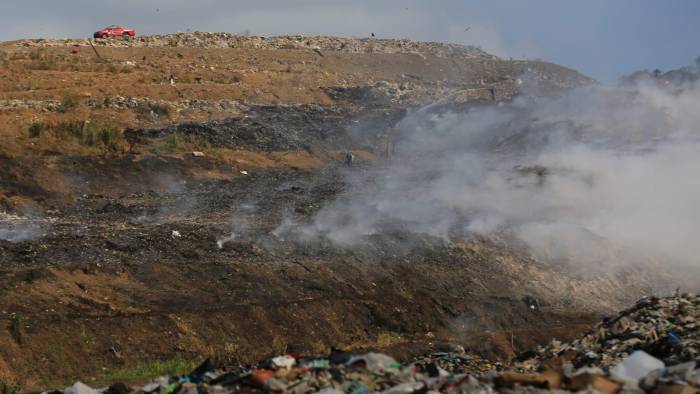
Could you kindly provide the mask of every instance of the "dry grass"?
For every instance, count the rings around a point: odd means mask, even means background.
[[[169,104],[165,103],[142,103],[134,110],[139,120],[156,120],[163,119],[172,120],[175,116],[175,111]]]
[[[53,138],[57,141],[66,141],[67,139],[74,138],[82,145],[88,147],[94,147],[106,152],[113,153],[123,153],[126,142],[120,129],[110,124],[98,123],[94,123],[84,120],[68,120],[52,124],[45,123],[42,121],[34,121],[29,127],[28,131],[30,138],[41,138],[39,137]]]
[[[163,154],[198,151],[204,151],[211,156],[216,156],[213,152],[209,143],[206,139],[200,136],[193,136],[172,134],[156,142],[156,145],[150,148],[149,151],[154,154]]]

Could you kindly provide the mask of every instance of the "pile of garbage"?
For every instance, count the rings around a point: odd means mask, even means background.
[[[460,350],[452,352],[441,352],[423,356],[415,357],[412,362],[414,366],[422,370],[430,369],[436,366],[442,370],[455,375],[470,374],[474,376],[481,376],[494,371],[499,372],[505,370],[505,366],[501,362],[488,360],[473,354],[466,354],[461,346],[456,346]]]
[[[642,298],[632,307],[620,312],[617,316],[606,319],[597,325],[581,339],[568,343],[553,341],[547,346],[521,355],[520,360],[533,357],[541,361],[558,357],[565,357],[571,361],[574,367],[592,366],[609,368],[619,363],[638,350],[642,350],[660,359],[668,366],[691,361],[700,361],[700,298],[693,294],[684,294],[666,298],[650,297]]]
[[[532,357],[517,360],[507,367],[460,351],[430,354],[402,364],[390,356],[379,353],[354,354],[335,350],[327,357],[304,358],[294,354],[281,355],[252,366],[217,369],[208,359],[186,376],[163,376],[139,388],[129,388],[121,383],[97,391],[79,382],[62,391],[67,394],[124,394],[130,392],[143,393],[179,394],[248,392],[320,393],[365,393],[374,392],[397,393],[455,392],[486,393],[528,393],[549,391],[572,392],[683,394],[700,394],[700,373],[697,350],[699,298],[693,294],[667,298],[646,298],[614,318],[607,319],[581,340],[566,344],[556,342],[530,353]]]
[[[193,32],[191,33],[178,33],[163,35],[141,36],[127,39],[117,38],[95,40],[97,45],[113,47],[181,47],[269,49],[313,50],[322,52],[326,51],[350,53],[411,53],[444,57],[459,57],[493,59],[498,59],[475,46],[429,42],[420,42],[404,39],[344,38],[320,36],[308,37],[299,35],[293,36],[260,37],[217,32]],[[16,45],[27,47],[44,47],[85,46],[89,45],[88,39],[40,39],[36,40],[23,40]]]
[[[437,353],[422,357],[414,363],[403,365],[390,356],[379,353],[353,354],[341,351],[335,351],[325,358],[302,358],[289,354],[278,356],[253,366],[216,370],[208,359],[189,374],[181,377],[166,376],[156,379],[143,387],[130,389],[121,383],[99,390],[92,389],[80,382],[63,390],[64,394],[123,394],[128,392],[169,394],[186,393],[274,392],[297,393],[319,392],[326,393],[361,393],[378,392],[409,393],[424,390],[455,390],[472,385],[476,387],[489,387],[477,381],[486,362],[478,357],[454,353]]]

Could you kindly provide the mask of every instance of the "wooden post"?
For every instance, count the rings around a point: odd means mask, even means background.
[[[102,61],[102,59],[95,46],[93,45],[92,40],[88,39],[88,41],[89,43],[96,55],[99,60]]]

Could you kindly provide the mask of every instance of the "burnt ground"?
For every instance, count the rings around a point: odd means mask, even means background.
[[[446,242],[395,225],[353,247],[340,247],[321,237],[298,243],[274,235],[286,218],[307,224],[324,205],[353,191],[348,176],[372,182],[382,176],[382,155],[387,142],[397,133],[392,127],[408,107],[436,102],[486,105],[513,97],[532,80],[546,80],[546,94],[591,82],[574,71],[544,62],[507,61],[484,54],[474,58],[434,56],[429,53],[353,53],[279,49],[172,47],[99,48],[106,61],[96,62],[88,46],[74,55],[67,44],[42,49],[4,42],[0,72],[0,116],[4,143],[0,148],[0,326],[0,382],[18,383],[24,389],[60,387],[79,379],[97,386],[105,368],[126,370],[158,360],[212,356],[226,363],[251,362],[292,348],[301,353],[324,353],[332,347],[380,349],[404,358],[455,342],[486,356],[504,359],[550,338],[573,339],[595,321],[658,286],[658,277],[639,269],[588,276],[534,260],[499,235]],[[106,124],[118,132],[111,149],[83,141],[88,124]],[[342,163],[347,150],[355,154],[359,163],[348,170]],[[27,135],[28,126],[38,122],[48,127],[36,136]],[[67,134],[56,132],[60,123],[79,126]],[[173,86],[164,79],[171,74],[178,80]]]
[[[494,237],[451,242],[411,233],[398,226],[355,247],[342,247],[320,238],[311,242],[294,242],[276,237],[274,231],[287,217],[305,223],[325,204],[348,193],[347,174],[363,175],[370,181],[381,172],[381,160],[366,144],[381,139],[379,135],[358,134],[353,126],[372,118],[373,131],[391,126],[392,112],[381,109],[380,114],[338,117],[337,111],[308,107],[268,107],[241,119],[137,132],[137,152],[116,157],[41,156],[4,180],[6,189],[33,195],[34,212],[5,218],[8,240],[0,241],[1,318],[6,329],[0,333],[0,372],[29,388],[100,376],[100,367],[133,366],[150,360],[211,355],[229,362],[251,361],[292,348],[316,354],[334,347],[395,349],[399,354],[411,355],[448,341],[492,357],[505,358],[553,336],[568,338],[587,328],[589,323],[640,294],[650,282],[641,271],[586,279],[531,260]],[[358,164],[349,169],[343,165],[342,154],[325,156],[316,166],[247,167],[247,174],[216,157],[195,157],[190,153],[163,155],[147,153],[138,147],[178,135],[194,134],[231,149],[253,148],[259,139],[262,150],[332,151],[345,146],[358,154]],[[62,193],[26,182],[48,166],[69,186]],[[237,236],[220,247],[216,245],[234,232]],[[5,156],[4,165],[15,168],[18,163]],[[279,133],[282,123],[290,133]]]
[[[89,375],[92,368],[181,353],[196,355],[215,349],[233,349],[223,357],[250,361],[282,350],[289,344],[303,350],[320,352],[334,345],[371,343],[387,332],[404,340],[425,337],[430,331],[442,338],[464,334],[451,326],[464,318],[470,321],[470,332],[511,330],[524,324],[530,329],[562,327],[558,304],[533,313],[521,299],[531,290],[535,295],[539,289],[517,277],[520,261],[495,269],[492,260],[502,253],[484,241],[448,246],[432,239],[415,239],[409,249],[392,237],[373,241],[363,250],[339,250],[329,246],[268,245],[256,236],[267,237],[265,231],[252,229],[245,240],[229,242],[219,249],[215,242],[230,233],[232,207],[241,207],[257,197],[254,227],[267,228],[277,220],[280,205],[305,214],[343,188],[333,177],[333,171],[322,173],[271,171],[226,182],[199,183],[178,192],[143,192],[114,198],[96,195],[81,197],[71,211],[53,217],[42,239],[2,243],[4,317],[9,329],[14,313],[27,327],[20,340],[7,335],[3,352],[21,375],[50,379]],[[521,346],[530,345],[537,334],[516,338]],[[71,357],[90,357],[90,365],[70,361]],[[513,351],[506,347],[493,349],[505,356]],[[553,297],[542,304],[556,302]]]

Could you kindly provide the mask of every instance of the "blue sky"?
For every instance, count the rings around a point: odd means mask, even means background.
[[[208,31],[249,32],[256,35],[300,34],[311,35],[319,34],[364,37],[373,32],[379,37],[453,42],[478,45],[500,56],[520,58],[540,58],[571,67],[602,81],[613,81],[621,75],[642,68],[668,69],[691,64],[700,53],[700,0],[494,0],[474,1],[360,0],[352,1],[318,0],[241,1],[225,0],[103,0],[1,0],[0,8],[0,40],[35,37],[77,37],[89,35],[99,27],[115,23],[133,26],[142,34],[156,34],[190,30]]]

